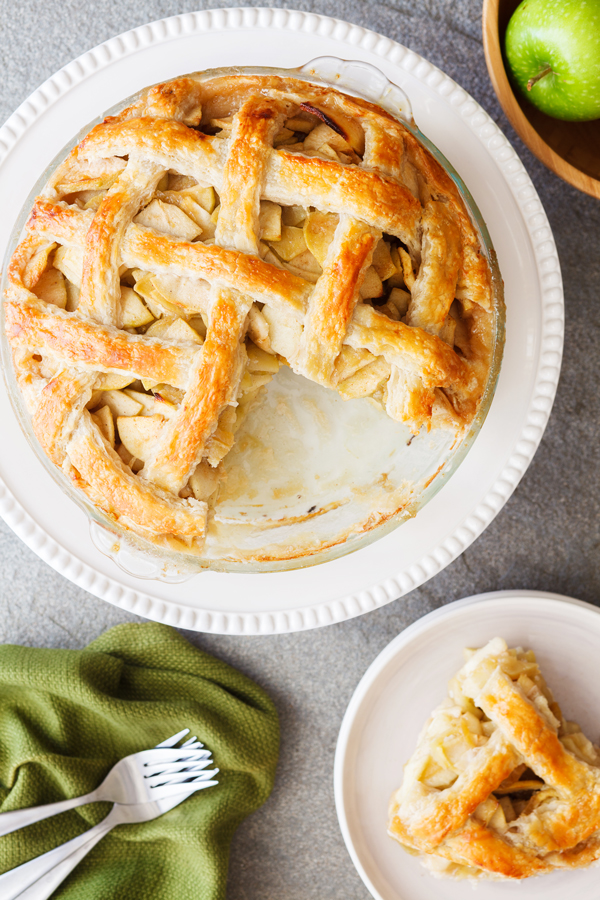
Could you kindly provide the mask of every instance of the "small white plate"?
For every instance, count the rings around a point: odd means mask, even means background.
[[[563,334],[563,300],[560,268],[552,233],[537,193],[518,157],[496,124],[462,88],[429,62],[393,41],[354,25],[293,10],[244,8],[191,13],[151,23],[109,40],[66,66],[31,95],[0,129],[0,188],[5,213],[0,220],[0,259],[14,220],[39,176],[68,139],[105,110],[146,85],[201,68],[235,65],[299,66],[320,55],[362,60],[375,66],[409,95],[417,124],[465,178],[490,232],[505,283],[507,322],[505,352],[495,397],[482,429],[463,463],[439,492],[416,517],[373,544],[346,557],[301,570],[268,574],[225,574],[207,571],[180,585],[127,575],[93,543],[84,512],[61,491],[26,441],[5,392],[0,390],[0,418],[4,435],[0,445],[0,515],[34,552],[82,589],[133,613],[187,629],[230,634],[263,634],[302,630],[339,621],[367,612],[405,594],[438,573],[475,540],[504,505],[533,458],[550,414],[559,374]]]
[[[462,664],[463,647],[479,647],[495,636],[503,637],[510,645],[534,649],[543,674],[567,718],[578,722],[587,736],[596,743],[600,736],[600,698],[597,691],[600,643],[600,610],[591,605],[557,595],[526,591],[502,591],[464,599],[448,605],[420,619],[391,642],[370,666],[356,689],[343,720],[336,751],[334,781],[337,812],[344,840],[361,878],[376,900],[462,900],[471,894],[470,883],[436,880],[386,833],[388,801],[393,791],[401,785],[403,766],[415,748],[418,735],[430,713],[446,696],[446,684]],[[580,900],[598,900],[599,869],[594,867],[583,870],[557,873],[523,881],[519,885],[479,882],[476,900],[539,900],[565,900],[570,892]]]

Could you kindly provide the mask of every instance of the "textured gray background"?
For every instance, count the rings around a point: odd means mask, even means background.
[[[269,690],[280,711],[283,740],[277,784],[270,801],[240,828],[233,845],[228,900],[324,900],[365,900],[369,896],[349,860],[337,825],[332,792],[333,753],[341,719],[356,684],[372,660],[397,633],[426,612],[461,597],[489,590],[521,588],[555,591],[600,604],[600,424],[600,204],[558,180],[526,150],[507,123],[489,83],[481,48],[481,0],[392,0],[386,4],[353,0],[279,3],[330,15],[371,28],[414,49],[444,70],[476,98],[510,138],[535,183],[554,229],[563,272],[566,298],[566,341],[562,375],[551,421],[534,461],[510,502],[478,541],[440,575],[407,597],[354,621],[302,634],[265,638],[237,638],[188,634],[191,641],[237,666]],[[0,122],[42,81],[74,57],[107,38],[148,21],[202,7],[231,6],[234,2],[201,4],[198,0],[94,0],[93,4],[66,0],[0,0]],[[110,626],[133,618],[72,586],[33,554],[0,522],[0,640],[39,646],[81,647]]]

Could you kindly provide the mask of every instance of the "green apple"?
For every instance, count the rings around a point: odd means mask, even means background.
[[[505,44],[506,57],[513,79],[524,94],[534,105],[552,117],[573,121],[584,121],[600,118],[600,0],[523,0],[511,18],[506,31]]]

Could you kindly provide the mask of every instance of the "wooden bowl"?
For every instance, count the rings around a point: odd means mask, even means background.
[[[520,0],[483,0],[483,41],[487,67],[492,83],[501,105],[514,128],[528,147],[543,163],[560,177],[581,191],[600,199],[600,119],[583,123],[567,122],[552,118],[539,110],[513,90],[508,78],[503,55],[504,36],[508,23]]]

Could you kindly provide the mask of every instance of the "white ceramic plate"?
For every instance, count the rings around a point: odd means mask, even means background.
[[[143,86],[197,69],[237,64],[293,67],[323,55],[361,59],[378,67],[409,94],[417,124],[464,176],[491,234],[506,285],[507,339],[498,389],[484,426],[462,466],[416,518],[370,546],[338,560],[303,570],[262,575],[204,573],[180,584],[141,580],[123,571],[93,545],[83,512],[64,496],[26,443],[4,392],[0,396],[4,440],[0,444],[0,514],[29,547],[70,580],[99,597],[137,614],[185,628],[224,633],[271,633],[305,629],[353,617],[395,599],[432,577],[464,550],[490,522],[512,493],[538,446],[549,415],[559,375],[563,330],[562,286],[558,258],[548,222],[534,188],[516,154],[490,117],[453,81],[415,53],[379,35],[336,20],[295,11],[244,8],[187,14],[140,27],[91,50],[52,77],[25,102],[0,130],[0,183],[5,209],[13,209],[15,218],[37,178],[68,139],[97,115]],[[0,224],[0,254],[4,252],[13,217],[6,214]]]
[[[476,596],[452,603],[420,619],[391,642],[370,666],[359,684],[345,714],[338,740],[334,775],[336,805],[341,828],[350,855],[367,888],[377,900],[462,900],[472,892],[469,883],[437,880],[386,834],[387,808],[390,794],[401,785],[403,765],[413,752],[419,733],[430,713],[446,696],[446,684],[462,664],[463,647],[479,647],[495,636],[503,637],[510,645],[534,649],[543,674],[567,718],[578,722],[588,737],[597,744],[600,737],[600,699],[597,692],[598,656],[600,645],[600,611],[594,606],[557,595],[534,592],[505,591]],[[539,900],[562,900],[571,895],[581,900],[598,900],[598,868],[557,873],[515,884],[477,883],[476,900]]]

